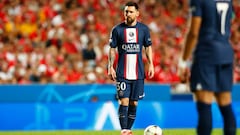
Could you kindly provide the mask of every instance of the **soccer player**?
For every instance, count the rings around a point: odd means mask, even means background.
[[[122,135],[132,135],[131,129],[133,124],[136,117],[136,112],[137,108],[138,100],[144,96],[144,83],[145,75],[144,64],[142,58],[142,48],[144,47],[146,52],[148,69],[147,74],[150,79],[154,76],[154,68],[152,58],[152,51],[150,33],[148,27],[144,24],[136,20],[139,15],[139,8],[137,3],[133,2],[129,2],[125,4],[124,13],[125,21],[117,25],[112,29],[110,39],[109,61],[108,66],[108,74],[111,79],[116,82],[117,93],[120,103],[118,112]],[[114,61],[117,54],[118,54],[117,67],[115,71],[114,65]],[[117,52],[115,51],[117,47]]]
[[[186,40],[185,46],[182,57],[179,64],[179,70],[180,76],[182,80],[186,80],[186,61],[190,56],[194,47],[193,60],[191,68],[190,83],[191,92],[192,91],[196,99],[196,104],[198,115],[197,135],[210,135],[212,130],[212,118],[211,105],[214,99],[215,98],[220,110],[221,114],[223,118],[224,126],[224,135],[236,135],[236,121],[234,113],[232,107],[232,102],[231,93],[233,81],[233,50],[229,41],[230,34],[231,20],[233,9],[232,0],[191,0],[191,19],[190,28]]]

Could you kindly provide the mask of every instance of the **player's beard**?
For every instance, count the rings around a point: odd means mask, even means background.
[[[126,23],[130,25],[131,24],[136,20],[130,17],[127,17],[126,22]]]

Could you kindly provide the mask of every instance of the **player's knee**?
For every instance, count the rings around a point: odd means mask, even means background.
[[[136,106],[138,105],[138,101],[131,101],[130,100],[129,105]]]
[[[231,100],[220,100],[216,102],[219,104],[217,105],[221,106],[225,106],[231,104]]]
[[[128,106],[129,104],[129,98],[123,98],[121,99],[120,100],[120,104],[124,106]]]
[[[218,104],[218,105],[223,106],[225,106],[231,104],[232,101],[231,96],[230,94],[217,94],[216,96],[216,100]]]
[[[195,92],[195,97],[198,102],[202,102],[207,104],[211,104],[213,100],[213,92],[209,92],[209,91],[204,90],[202,91]]]

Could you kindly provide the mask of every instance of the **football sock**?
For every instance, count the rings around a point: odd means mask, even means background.
[[[211,104],[207,104],[202,102],[197,102],[198,119],[197,131],[197,135],[210,135],[212,130],[212,117]]]
[[[236,119],[233,112],[231,104],[224,106],[219,106],[221,114],[222,114],[224,122],[224,135],[236,135]]]
[[[126,106],[120,105],[119,108],[118,112],[119,114],[119,118],[121,129],[127,129],[127,125],[128,119],[127,115],[128,111],[128,106]]]
[[[137,107],[133,105],[130,105],[128,109],[128,118],[127,129],[131,129],[136,117],[136,109]]]

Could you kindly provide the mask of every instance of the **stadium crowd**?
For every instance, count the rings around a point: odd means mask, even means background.
[[[0,84],[25,84],[38,83],[42,84],[49,83],[113,83],[107,76],[107,64],[109,34],[112,27],[123,20],[122,11],[125,1],[123,0],[1,0],[0,7]],[[188,0],[139,0],[141,13],[139,20],[143,22],[149,26],[153,43],[155,72],[154,79],[147,79],[147,82],[162,83],[176,83],[180,81],[177,75],[177,64],[188,27],[189,9]],[[236,83],[240,82],[240,6],[239,1],[235,0],[234,5],[235,11],[232,28],[232,35],[231,40],[235,53],[234,82]]]

